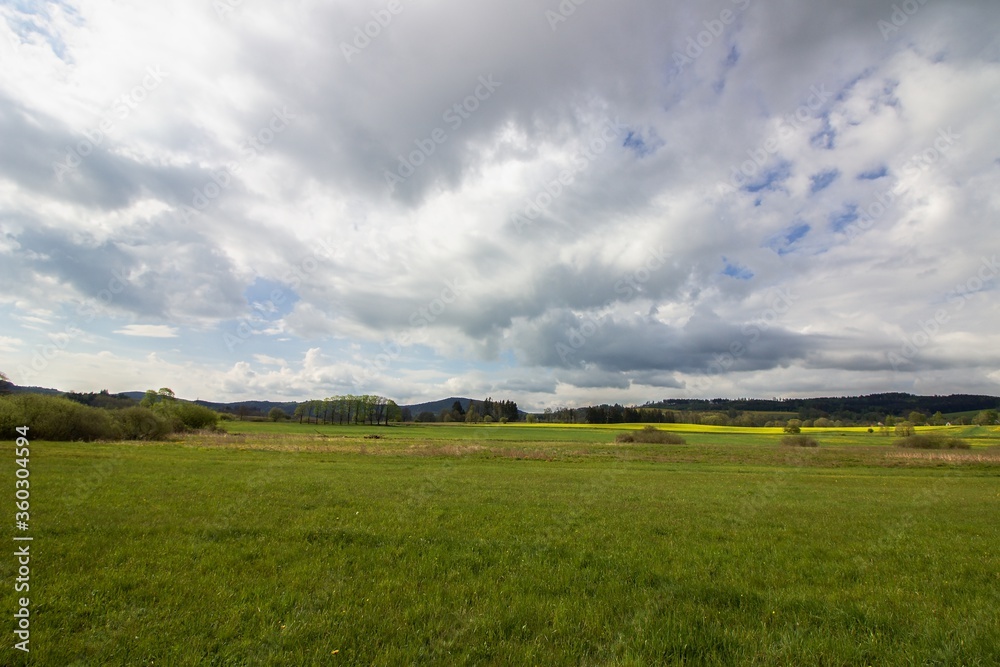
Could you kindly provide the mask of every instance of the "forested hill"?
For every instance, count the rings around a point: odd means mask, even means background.
[[[918,396],[905,393],[882,393],[852,397],[801,398],[779,399],[670,399],[647,404],[643,407],[683,411],[726,411],[730,410],[758,412],[798,412],[805,417],[828,416],[850,418],[868,414],[881,415],[905,415],[913,411],[928,414],[939,412],[946,414],[993,409],[1000,407],[1000,397],[979,395]]]

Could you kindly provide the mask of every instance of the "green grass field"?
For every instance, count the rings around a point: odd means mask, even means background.
[[[614,435],[626,428],[540,425],[342,427],[230,422],[230,435],[196,435],[168,444],[33,443],[31,460],[32,552],[30,661],[11,649],[15,592],[7,587],[8,644],[0,648],[0,663],[50,665],[394,665],[401,664],[684,665],[1000,665],[1000,436],[995,429],[950,429],[973,444],[972,450],[917,451],[892,448],[891,439],[862,429],[809,430],[822,444],[817,450],[781,447],[779,432],[703,427],[677,428],[687,445],[614,445]],[[17,565],[11,556],[0,560],[4,581],[13,582]],[[0,467],[13,496],[14,460],[8,455]]]

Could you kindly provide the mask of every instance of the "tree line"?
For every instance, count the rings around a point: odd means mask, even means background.
[[[898,414],[870,411],[862,414],[846,413],[827,414],[814,408],[801,408],[797,411],[754,412],[732,409],[710,411],[686,410],[671,410],[650,406],[634,407],[602,404],[578,409],[561,409],[544,413],[540,418],[544,421],[571,423],[582,422],[593,424],[639,423],[679,423],[724,426],[759,427],[782,427],[791,422],[795,422],[805,427],[829,427],[886,425],[891,427],[902,421],[916,425],[944,426],[948,424],[959,425],[994,425],[998,423],[998,410],[992,408],[980,410],[977,414],[956,417],[949,421],[939,409],[930,415],[915,410]],[[993,405],[997,406],[1000,400],[994,399]]]
[[[857,396],[808,398],[768,399],[739,398],[735,399],[669,399],[647,403],[643,407],[691,413],[725,413],[731,420],[737,413],[791,413],[800,420],[813,420],[822,418],[859,423],[883,421],[886,416],[905,417],[914,412],[931,415],[939,411],[946,414],[996,409],[1000,404],[1000,398],[992,396],[956,394],[945,396],[920,396],[899,392],[891,392]]]
[[[471,401],[465,420],[473,422],[485,421],[507,423],[519,421],[519,411],[517,405],[514,401],[506,400],[494,401],[491,397],[483,401]]]
[[[522,418],[516,402],[509,400],[495,400],[490,397],[482,401],[470,400],[467,410],[460,401],[456,400],[449,409],[444,409],[437,413],[430,411],[424,411],[415,416],[411,414],[408,408],[404,408],[402,421],[433,422],[501,423],[516,422]]]
[[[373,395],[341,395],[320,399],[310,400],[299,404],[295,409],[293,416],[299,423],[334,424],[365,424],[378,425],[401,420],[402,412],[396,402],[383,396]],[[273,408],[268,415],[275,422],[286,416],[280,408]]]

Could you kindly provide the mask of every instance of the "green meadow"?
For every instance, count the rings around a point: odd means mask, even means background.
[[[225,434],[198,434],[159,444],[34,442],[31,446],[31,654],[12,650],[16,593],[6,588],[7,645],[0,647],[0,664],[75,665],[1000,665],[1000,432],[980,427],[933,429],[967,439],[969,450],[905,450],[892,446],[893,438],[859,429],[805,429],[821,443],[817,449],[782,446],[780,430],[670,425],[688,441],[683,445],[614,444],[615,435],[638,425],[429,425],[365,427],[227,421]],[[13,504],[15,464],[11,454],[0,465]],[[4,581],[13,582],[18,566],[11,555],[0,560]]]

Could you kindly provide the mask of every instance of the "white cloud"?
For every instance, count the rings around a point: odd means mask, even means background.
[[[997,278],[986,282],[900,370],[886,364],[890,355],[998,250],[1000,69],[993,32],[1000,6],[987,0],[927,5],[886,41],[876,23],[892,14],[893,0],[789,3],[693,2],[587,3],[553,31],[540,4],[525,0],[409,6],[349,63],[339,48],[370,15],[352,3],[239,4],[221,17],[210,3],[190,1],[139,10],[101,0],[81,0],[24,16],[16,6],[1,6],[0,133],[9,139],[0,158],[1,306],[20,345],[0,347],[6,369],[26,368],[64,331],[79,329],[59,358],[99,354],[111,332],[131,339],[115,358],[142,360],[155,351],[167,366],[137,366],[184,381],[185,366],[156,337],[199,360],[201,388],[225,397],[328,395],[337,386],[431,399],[436,392],[510,393],[539,405],[648,400],[676,394],[769,396],[787,391],[845,393],[921,387],[945,391],[998,392],[996,359],[984,352],[973,369],[967,351],[995,346]],[[738,7],[737,18],[679,72],[675,59],[723,10]],[[605,315],[606,324],[589,336],[568,365],[556,347]],[[62,361],[50,360],[33,372],[59,387],[76,377]],[[391,192],[384,176],[416,153],[420,166]],[[751,187],[720,196],[719,185],[749,163]],[[768,322],[771,295],[782,289],[798,295],[792,306]],[[670,260],[650,271],[647,253],[661,247]],[[501,82],[488,96],[475,97],[481,76]],[[281,300],[250,290],[257,283],[281,286]],[[704,373],[727,354],[735,357],[724,373]],[[532,222],[518,230],[511,216],[527,210]],[[940,151],[941,131],[958,137]]]
[[[115,331],[114,333],[129,336],[155,338],[177,338],[179,329],[165,325],[140,325],[132,324]]]
[[[18,352],[23,345],[23,341],[19,338],[4,336],[0,336],[0,352],[14,354]]]

